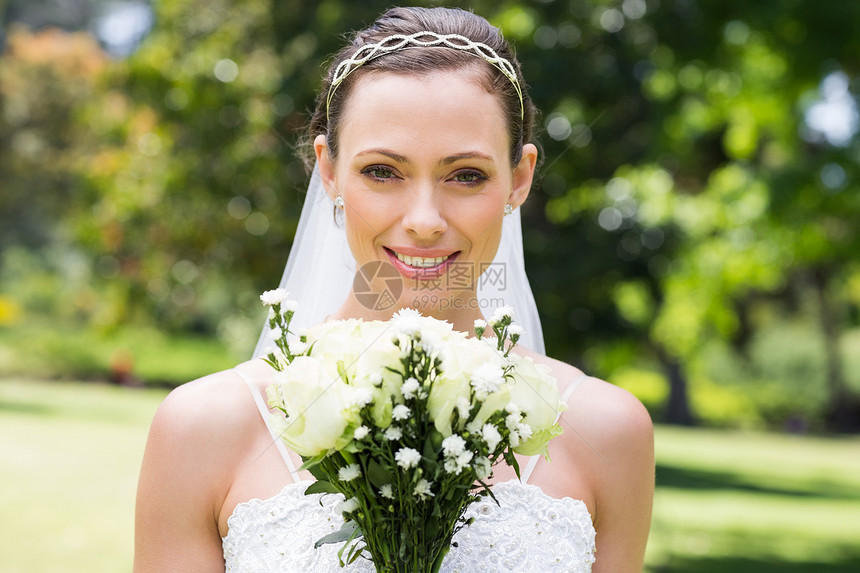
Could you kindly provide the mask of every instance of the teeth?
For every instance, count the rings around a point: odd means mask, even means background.
[[[436,266],[440,264],[450,257],[447,256],[431,258],[417,257],[413,257],[395,252],[396,257],[402,262],[409,266],[420,268],[428,268]]]

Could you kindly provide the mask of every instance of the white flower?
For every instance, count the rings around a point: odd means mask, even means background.
[[[474,328],[477,329],[484,329],[487,327],[487,323],[485,320],[481,319],[476,319],[474,322]]]
[[[505,417],[505,424],[508,429],[512,431],[517,431],[519,425],[522,419],[521,414],[514,414],[512,413]]]
[[[444,468],[447,473],[452,474],[458,475],[462,472],[462,467],[458,464],[456,458],[448,458],[444,464]]]
[[[456,434],[453,434],[442,441],[442,446],[443,452],[446,457],[455,457],[462,453],[465,450],[466,444],[465,440],[460,436]]]
[[[473,464],[473,468],[474,468],[478,479],[483,480],[487,479],[492,473],[492,467],[489,459],[484,457],[479,457],[481,458],[476,458]]]
[[[532,437],[532,427],[528,424],[523,423],[518,425],[517,431],[521,440],[525,441]]]
[[[275,375],[275,390],[267,394],[276,400],[273,406],[286,412],[290,422],[279,425],[279,434],[287,446],[300,455],[311,457],[332,449],[340,449],[350,442],[350,435],[343,435],[347,427],[360,425],[359,412],[350,409],[354,389],[338,379],[333,379],[324,369],[320,361],[312,357],[299,356],[292,361],[287,368]]]
[[[482,437],[487,444],[490,452],[494,452],[497,446],[501,440],[501,436],[497,428],[493,424],[487,423],[482,427]]]
[[[305,353],[308,348],[308,344],[299,340],[295,340],[289,343],[289,349],[291,354],[296,355],[301,355]]]
[[[525,331],[520,325],[513,324],[508,327],[508,334],[513,337],[514,336],[518,337],[523,335]]]
[[[467,419],[471,410],[472,405],[467,398],[460,396],[457,400],[457,408],[459,416],[463,419]]]
[[[430,497],[433,497],[434,495],[431,489],[432,484],[425,479],[420,479],[417,483],[414,489],[414,493],[419,499],[424,500]]]
[[[399,440],[402,436],[402,432],[400,428],[395,426],[390,426],[384,431],[384,436],[387,440],[392,441]]]
[[[383,381],[383,376],[379,372],[375,372],[368,375],[368,380],[371,384],[375,386],[379,386]]]
[[[509,414],[514,414],[518,415],[521,414],[521,410],[517,404],[513,402],[509,402],[505,409]]]
[[[339,468],[338,473],[338,479],[345,482],[351,481],[357,478],[361,475],[361,470],[358,464],[353,463],[343,467]]]
[[[473,452],[467,450],[460,453],[456,458],[457,463],[461,468],[465,468],[471,461],[474,456]]]
[[[335,509],[338,513],[344,514],[353,512],[359,508],[358,501],[354,498],[349,498],[349,499],[342,501],[338,503]]]
[[[282,312],[294,312],[298,309],[298,305],[297,301],[293,300],[285,300],[282,304]]]
[[[281,288],[277,288],[277,289],[266,291],[260,296],[260,299],[264,305],[271,306],[282,303],[288,295],[287,291]]]
[[[411,377],[406,379],[403,383],[401,387],[401,391],[405,399],[413,399],[420,386],[419,382],[413,377]]]
[[[492,393],[498,391],[501,386],[504,382],[504,373],[500,367],[491,363],[484,363],[473,370],[470,381],[472,386],[475,390],[477,397],[482,400]]]
[[[514,315],[514,309],[510,306],[503,306],[495,311],[490,321],[491,325],[492,324],[498,323],[506,317],[513,319]]]
[[[408,420],[410,416],[411,411],[409,407],[403,404],[399,404],[394,407],[392,414],[392,418],[399,421]]]
[[[393,488],[392,484],[385,484],[380,487],[379,492],[382,497],[390,499],[394,499]]]
[[[361,440],[365,438],[370,432],[369,427],[362,425],[354,430],[353,437],[356,440]]]
[[[373,392],[368,388],[358,387],[353,389],[353,393],[352,402],[354,406],[361,408],[373,402]]]
[[[271,328],[268,333],[268,337],[272,340],[276,341],[280,339],[282,335],[282,330],[280,327],[276,326],[272,328]]]
[[[409,469],[417,466],[421,459],[421,455],[416,449],[405,447],[398,450],[395,454],[395,460],[400,467],[404,469]]]

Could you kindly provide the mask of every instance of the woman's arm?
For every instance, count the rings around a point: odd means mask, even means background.
[[[649,415],[638,399],[622,389],[602,382],[592,381],[584,391],[593,395],[583,402],[593,406],[586,419],[590,444],[596,454],[596,463],[590,464],[590,478],[594,491],[596,542],[597,551],[592,573],[641,573],[650,525],[654,488],[655,470],[652,422]]]
[[[134,573],[160,573],[166,571],[201,572],[224,572],[224,563],[218,526],[220,507],[230,483],[231,452],[237,445],[238,432],[228,432],[235,408],[229,408],[229,393],[224,374],[218,374],[178,387],[165,400],[155,414],[145,451],[139,481],[136,507]]]

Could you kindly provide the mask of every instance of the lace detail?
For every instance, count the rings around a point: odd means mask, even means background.
[[[538,487],[513,480],[492,486],[500,505],[486,498],[467,508],[466,516],[477,518],[472,525],[461,530],[453,537],[455,543],[443,562],[442,571],[446,573],[485,572],[503,572],[542,573],[548,571],[590,572],[595,552],[595,533],[588,510],[583,502],[569,498],[555,499],[544,494]],[[341,495],[303,495],[310,481],[287,484],[279,494],[267,500],[254,499],[238,505],[228,520],[229,531],[223,542],[226,571],[234,573],[301,573],[322,571],[360,573],[375,571],[371,563],[363,558],[343,569],[339,567],[337,553],[341,544],[330,544],[314,550],[313,544],[319,538],[340,528],[342,520],[334,509]]]

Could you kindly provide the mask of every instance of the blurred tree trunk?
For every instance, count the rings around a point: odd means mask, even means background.
[[[828,294],[829,274],[826,269],[818,268],[811,275],[811,284],[814,292],[818,322],[825,342],[826,370],[825,376],[829,395],[829,401],[826,411],[826,421],[828,429],[840,432],[860,430],[860,414],[857,397],[852,395],[847,386],[840,354],[839,336],[840,332],[840,318],[833,302]]]
[[[690,405],[688,394],[688,384],[686,375],[680,362],[664,351],[659,351],[660,360],[669,383],[669,394],[666,405],[664,417],[665,423],[680,425],[696,425],[696,420]]]

